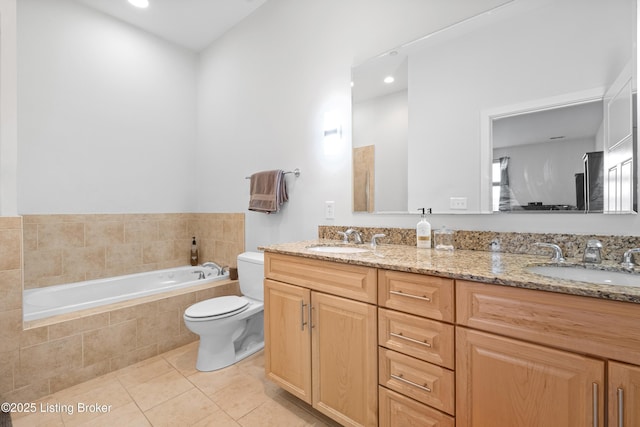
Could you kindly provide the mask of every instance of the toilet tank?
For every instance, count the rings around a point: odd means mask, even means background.
[[[245,252],[237,256],[237,262],[239,285],[243,295],[256,300],[263,301],[264,297],[263,283],[264,277],[264,254],[259,252]]]

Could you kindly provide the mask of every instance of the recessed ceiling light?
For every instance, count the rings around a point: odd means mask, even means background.
[[[141,8],[147,8],[149,5],[149,1],[147,0],[128,0],[130,4],[136,7]]]
[[[389,84],[394,82],[394,80],[395,80],[393,76],[388,76],[384,78],[384,83],[385,83]]]

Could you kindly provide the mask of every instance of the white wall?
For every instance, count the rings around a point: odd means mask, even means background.
[[[18,5],[18,206],[20,214],[53,213],[180,212],[193,211],[195,206],[196,176],[194,161],[196,103],[195,88],[197,57],[194,53],[166,42],[70,0],[19,0]]]
[[[407,91],[403,90],[357,103],[352,104],[352,147],[357,147],[375,145],[375,211],[407,211],[407,171],[408,108]]]
[[[17,94],[16,84],[17,74],[15,58],[16,54],[16,7],[15,0],[0,0],[0,93],[0,216],[17,216],[17,202],[17,120],[16,116]]]

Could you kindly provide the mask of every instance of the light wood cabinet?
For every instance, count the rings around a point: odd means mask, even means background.
[[[339,264],[339,273],[330,271],[333,263],[320,262],[322,269],[307,260],[277,255],[277,263],[268,262],[272,254],[265,255],[265,370],[268,378],[344,426],[377,426],[378,409],[377,376],[377,314],[375,305],[325,293],[302,286],[273,280],[272,277],[286,278],[292,282],[308,284],[311,279],[308,271],[316,271],[317,282],[312,285],[313,289],[334,290],[337,282],[346,279],[350,283],[360,282],[359,290],[350,294],[366,300],[370,285],[375,289],[375,269],[347,268]],[[285,274],[273,273],[268,269],[274,265]],[[287,263],[291,265],[291,270],[283,266]],[[302,271],[300,275],[296,277],[296,271]],[[374,270],[372,277],[369,270]]]
[[[507,425],[514,426],[543,426],[547,425],[628,427],[640,425],[640,339],[640,329],[637,325],[640,317],[640,306],[636,304],[462,281],[456,283],[457,316],[456,337],[456,413],[459,426]]]
[[[442,413],[405,396],[380,386],[379,393],[379,400],[380,404],[379,415],[379,427],[403,426],[418,427],[418,426],[431,427],[454,427],[455,423],[454,418]]]
[[[609,362],[608,399],[608,409],[609,427],[633,427],[640,426],[640,367],[616,362]]]
[[[457,426],[506,426],[513,427],[556,426],[571,427],[604,426],[605,368],[603,361],[580,355],[548,348],[486,333],[468,330],[460,327],[456,329],[457,351]]]

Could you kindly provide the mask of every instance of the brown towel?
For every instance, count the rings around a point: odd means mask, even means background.
[[[250,193],[249,210],[267,213],[272,213],[276,212],[280,209],[280,205],[288,200],[285,177],[283,170],[274,170],[270,171],[265,171],[252,174],[250,180]]]

